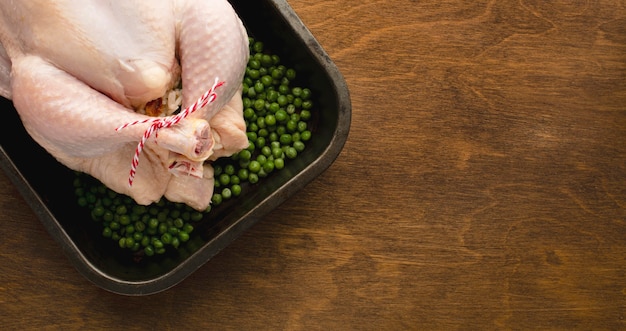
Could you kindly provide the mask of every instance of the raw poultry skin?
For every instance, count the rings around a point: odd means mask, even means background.
[[[0,10],[0,95],[12,100],[28,133],[55,158],[70,168],[90,174],[115,191],[131,196],[139,204],[150,204],[164,196],[173,201],[186,203],[200,211],[209,205],[213,191],[213,172],[207,160],[232,154],[248,146],[242,111],[240,88],[249,54],[247,34],[243,25],[227,0],[148,1],[130,0],[109,1],[101,0],[22,0],[1,2]],[[148,140],[140,156],[135,179],[131,187],[128,180],[131,161],[136,147],[149,124],[137,124],[116,132],[118,126],[148,118],[134,111],[148,102],[161,97],[181,79],[183,88],[183,107],[190,105],[212,86],[216,77],[225,84],[216,90],[217,97],[214,102],[195,112],[175,126],[162,129]]]

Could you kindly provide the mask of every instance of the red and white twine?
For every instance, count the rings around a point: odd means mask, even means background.
[[[157,118],[153,118],[127,123],[115,129],[115,131],[119,131],[130,126],[139,124],[150,123],[150,125],[143,135],[137,146],[131,163],[131,167],[128,180],[129,186],[132,186],[139,161],[139,156],[143,149],[147,140],[154,133],[157,138],[159,129],[172,127],[195,111],[202,108],[216,99],[215,89],[216,89],[224,84],[224,82],[219,82],[217,77],[213,86],[207,91],[194,103],[177,114],[170,116]]]

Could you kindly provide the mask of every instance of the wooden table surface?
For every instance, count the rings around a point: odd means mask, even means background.
[[[336,63],[350,87],[353,109],[350,135],[342,153],[328,170],[176,287],[148,297],[129,297],[113,294],[96,287],[78,273],[3,172],[0,176],[0,324],[5,328],[75,328],[174,329],[203,327],[224,330],[246,330],[557,329],[626,329],[626,4],[622,1],[402,1],[346,0],[324,1],[289,0],[294,9]]]

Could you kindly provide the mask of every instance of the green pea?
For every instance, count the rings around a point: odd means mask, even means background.
[[[234,174],[235,172],[235,167],[231,164],[227,164],[229,165],[224,166],[224,173],[230,175]]]
[[[98,218],[103,216],[105,212],[105,208],[102,206],[96,206],[93,210],[92,212],[93,216],[98,217]]]
[[[299,121],[297,124],[297,128],[298,132],[302,132],[307,130],[307,122],[303,121]]]
[[[279,63],[280,63],[280,57],[277,55],[273,54],[271,55],[272,61],[272,63],[275,65]]]
[[[248,67],[251,69],[259,69],[261,66],[261,62],[253,58],[250,58],[248,62]],[[246,70],[249,71],[249,70],[250,69]]]
[[[266,125],[271,126],[276,124],[276,117],[274,115],[270,114],[268,114],[267,116],[266,114],[265,121]]]
[[[157,229],[159,224],[158,220],[155,218],[150,218],[147,223],[147,228],[150,229]]]
[[[134,223],[134,227],[136,231],[141,232],[142,232],[146,229],[146,225],[142,222],[140,221],[138,221]]]
[[[115,191],[109,190],[108,192],[107,190],[107,195],[109,199],[113,199],[117,197],[118,195]]]
[[[251,161],[250,159],[246,160],[244,160],[240,159],[239,162],[240,169],[241,168],[247,169],[248,168]]]
[[[250,120],[253,122],[250,122],[247,126],[247,131],[250,132],[255,132],[259,130],[259,128],[257,124],[256,123],[257,117],[255,112],[254,118]]]
[[[246,136],[247,136],[249,141],[255,141],[257,137],[257,136],[256,132],[252,131],[250,132],[246,132]],[[212,171],[215,172],[215,169]]]
[[[131,217],[130,219],[129,215],[122,215],[120,216],[119,217],[119,221],[121,225],[129,225],[131,221]]]
[[[277,142],[279,137],[277,132],[275,131],[273,132],[271,132],[268,136],[269,139],[271,143],[276,142]],[[278,129],[279,128],[275,129],[278,130]]]
[[[259,41],[255,41],[253,45],[252,46],[252,50],[257,53],[259,53],[263,52],[264,45],[263,42]]]
[[[279,106],[283,106],[287,105],[288,101],[287,97],[284,95],[279,95],[276,101],[279,105]]]
[[[266,127],[265,118],[266,117],[259,117],[256,122],[259,128],[262,129],[260,128],[264,128]]]
[[[232,195],[236,197],[240,195],[242,189],[240,185],[236,184],[235,184],[231,186],[231,189]]]
[[[293,103],[294,107],[299,108],[303,107],[302,106],[303,100],[299,97],[295,97],[293,101]]]
[[[110,222],[114,219],[114,215],[112,211],[106,210],[103,215],[103,220],[106,222]]]
[[[250,108],[252,105],[252,100],[250,98],[246,97],[242,97],[242,102],[244,110],[244,112],[246,108]],[[245,85],[246,85],[245,81],[244,84]]]
[[[288,115],[286,111],[280,109],[275,112],[275,117],[276,121],[280,123],[284,122],[288,120]],[[278,106],[277,102],[276,105]]]
[[[263,165],[263,169],[265,173],[269,174],[270,173],[274,170],[274,162],[265,162]]]
[[[300,97],[302,94],[302,88],[300,87],[294,87],[293,89],[292,87],[291,93],[296,97]]]
[[[294,159],[297,155],[298,154],[297,150],[293,147],[288,147],[285,152],[286,157],[290,159]]]
[[[159,239],[161,238],[154,237],[151,243],[155,247],[153,248],[159,249],[164,247],[164,243]]]
[[[105,207],[107,207],[111,206],[112,202],[112,200],[110,198],[106,197],[105,196],[102,200],[102,205]]]
[[[264,109],[266,100],[261,99],[257,99],[257,101],[256,99],[252,107],[258,111]]]
[[[155,253],[154,247],[152,246],[146,246],[144,249],[144,254],[147,256],[153,256]]]
[[[248,180],[251,184],[255,184],[259,181],[259,177],[258,177],[257,173],[250,173],[248,179]],[[260,169],[259,170],[260,172]]]
[[[311,132],[308,130],[306,130],[302,132],[301,131],[300,136],[302,141],[309,141],[311,137]]]
[[[239,152],[239,154],[240,160],[250,160],[252,154],[249,150],[245,149]]]
[[[256,147],[254,143],[255,142],[249,141],[249,145],[247,149],[248,150],[251,152],[253,152],[254,151]]]
[[[242,168],[243,169],[239,169],[238,173],[238,177],[242,180],[247,180],[249,175],[249,173],[248,169]]]
[[[249,74],[248,70],[246,70],[246,77],[244,77],[244,84],[249,87],[253,85],[253,80],[248,76]]]
[[[192,212],[198,212],[192,209],[192,208],[187,206],[187,210],[182,213],[181,212],[180,218],[181,218],[186,222],[190,221],[192,216],[191,215]]]
[[[140,242],[142,241],[144,237],[142,232],[137,232],[137,231],[132,234],[132,238],[133,238],[135,242]]]
[[[248,76],[252,79],[258,79],[261,75],[259,70],[257,69],[252,69],[247,72]]]
[[[107,238],[109,238],[111,237],[113,232],[111,228],[109,227],[104,227],[102,231],[102,235]]]
[[[273,147],[275,148],[271,148],[271,155],[276,159],[282,158],[284,155],[284,153],[280,147]]]
[[[160,222],[165,222],[167,218],[167,213],[166,211],[162,211],[157,214],[157,218],[159,221]]]
[[[192,233],[194,229],[194,227],[190,224],[185,224],[183,227],[182,231],[186,232],[187,233]]]
[[[149,214],[155,216],[159,213],[159,209],[155,206],[153,206],[149,208],[148,211]]]
[[[219,180],[220,184],[224,185],[228,185],[230,182],[230,175],[224,173],[219,176]]]
[[[261,77],[261,83],[263,86],[263,90],[267,87],[271,85],[273,80],[272,76],[268,75],[264,75],[266,76]]]
[[[170,244],[172,240],[172,235],[168,232],[161,234],[161,241],[165,244]]]
[[[261,168],[261,164],[256,160],[252,160],[254,161],[251,161],[249,166],[248,169],[251,173],[257,173],[259,172]]]
[[[148,236],[142,236],[141,241],[140,239],[141,246],[146,247],[150,244],[150,237]]]
[[[292,141],[294,142],[299,141],[301,140],[301,136],[300,132],[296,132],[292,133]]]
[[[280,143],[284,145],[288,145],[292,143],[292,136],[289,134],[282,134],[280,137]]]
[[[287,122],[286,127],[289,132],[293,132],[297,130],[298,126],[298,122],[295,121],[291,119]]]
[[[168,229],[167,224],[163,223],[159,223],[158,229],[158,233],[161,234],[166,233]]]
[[[115,212],[117,213],[115,214],[122,215],[127,213],[127,209],[126,206],[122,205],[121,205],[117,207]]]
[[[109,223],[109,228],[110,226],[111,230],[114,230],[115,231],[120,229],[121,227],[119,223],[115,221],[113,221]]]
[[[272,151],[270,147],[269,146],[265,146],[261,149],[261,153],[267,157],[270,157],[268,156],[272,155]]]
[[[180,231],[178,234],[178,238],[179,238],[181,242],[186,242],[188,241],[190,237],[188,233],[184,231]]]
[[[87,193],[85,197],[87,202],[87,204],[92,204],[96,202],[97,198],[95,194],[91,193]]]
[[[278,91],[272,90],[266,94],[267,101],[271,102],[270,103],[270,111],[275,112],[279,109],[279,106],[277,102],[275,101],[278,99],[279,95]]]
[[[183,227],[185,223],[183,219],[181,218],[176,218],[173,223],[176,228],[181,228]]]
[[[232,197],[232,193],[230,189],[230,188],[227,187],[222,190],[221,194],[224,200],[225,199],[230,199]]]
[[[191,213],[191,221],[196,222],[198,222],[202,220],[203,218],[203,214],[200,212],[196,212],[198,211]],[[184,228],[184,225],[183,226]]]
[[[267,54],[263,54],[262,58],[261,56],[261,61],[260,61],[262,65],[266,67],[271,67],[269,66],[273,65],[273,61],[271,55]]]
[[[284,160],[283,158],[278,158],[274,159],[274,168],[279,170],[284,168],[285,165]]]
[[[141,215],[147,212],[147,210],[146,206],[140,205],[134,205],[132,208],[132,213],[135,215]]]
[[[304,121],[306,121],[310,120],[311,116],[311,112],[308,110],[302,110],[300,113],[300,119]]]
[[[289,87],[288,82],[280,85],[279,86],[278,91],[282,96],[286,95],[290,92],[290,88]]]
[[[221,195],[222,194],[214,193],[212,197],[212,203],[217,206],[218,205],[222,203],[223,199]]]
[[[301,141],[295,141],[293,144],[293,148],[298,152],[302,152],[305,148],[305,144]]]

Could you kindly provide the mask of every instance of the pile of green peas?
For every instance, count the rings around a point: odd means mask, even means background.
[[[254,184],[275,171],[283,169],[288,161],[297,157],[305,148],[312,135],[309,125],[313,105],[310,89],[294,86],[293,82],[296,77],[296,71],[281,64],[279,56],[265,51],[263,43],[250,38],[250,56],[243,82],[242,97],[249,147],[233,155],[226,163],[218,162],[214,165],[215,183],[215,192],[212,198],[212,204],[216,205],[241,193],[240,183],[247,182]]]
[[[91,177],[78,172],[73,183],[79,206],[88,208],[92,219],[102,225],[102,236],[117,242],[120,248],[127,249],[133,252],[139,252],[146,256],[165,253],[169,247],[176,249],[189,240],[194,227],[194,223],[202,220],[205,212],[199,212],[184,204],[171,202],[163,199],[149,206],[138,205],[130,197],[114,192],[98,181]]]
[[[79,206],[89,209],[92,219],[102,225],[102,236],[116,242],[120,248],[145,256],[160,255],[171,249],[176,249],[189,240],[195,223],[202,221],[212,208],[241,195],[244,190],[285,167],[286,163],[295,158],[303,151],[312,134],[309,124],[312,114],[313,105],[310,88],[295,86],[296,71],[281,64],[279,56],[265,50],[263,43],[250,38],[249,43],[250,56],[243,82],[242,99],[249,147],[229,157],[224,157],[214,162],[214,191],[210,207],[203,211],[198,211],[184,204],[171,202],[163,198],[158,202],[148,206],[138,205],[130,197],[114,192],[98,181],[85,174],[77,173],[73,183]]]

